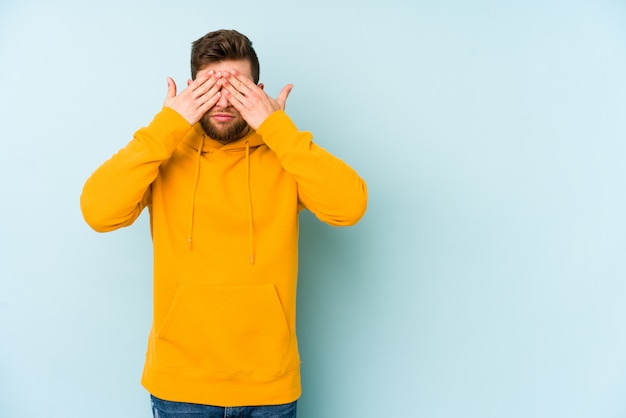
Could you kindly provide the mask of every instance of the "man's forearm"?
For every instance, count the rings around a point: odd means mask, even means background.
[[[153,119],[150,125],[137,131],[130,143],[98,168],[90,177],[84,186],[81,198],[81,210],[86,221],[95,231],[106,232],[132,224],[148,202],[150,186],[158,174],[159,167],[163,161],[168,159],[177,145],[191,127],[180,115],[171,109],[165,108]]]
[[[312,133],[298,131],[289,117],[282,111],[276,111],[259,128],[258,133],[263,136],[264,141],[276,154],[285,170],[294,175],[298,184],[298,192],[301,203],[321,220],[329,224],[337,226],[347,226],[356,223],[364,214],[367,204],[367,187],[362,178],[348,164],[312,142]]]

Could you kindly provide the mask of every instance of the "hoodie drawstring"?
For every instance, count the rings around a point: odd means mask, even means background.
[[[194,219],[195,201],[197,188],[198,187],[199,177],[201,162],[201,153],[203,148],[204,142],[204,137],[203,135],[197,152],[197,161],[195,177],[193,186],[191,203],[190,212],[188,235],[188,247],[191,251],[192,247],[193,223]]]
[[[248,141],[246,141],[246,157],[248,208],[249,240],[249,248],[250,264],[255,264],[254,245],[254,232],[253,213],[251,191],[250,156],[250,145]],[[189,250],[192,250],[195,205],[196,196],[199,180],[202,153],[205,137],[203,136],[197,152],[197,158],[196,169],[191,201],[187,241]]]
[[[252,202],[251,193],[250,170],[250,160],[249,156],[250,152],[250,146],[248,141],[246,141],[246,156],[247,178],[248,206],[249,224],[249,241],[250,261],[251,265],[255,263],[254,251],[253,228],[254,228],[253,221]]]

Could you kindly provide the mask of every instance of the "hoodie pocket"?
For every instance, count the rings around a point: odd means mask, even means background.
[[[158,333],[157,354],[159,363],[164,367],[185,368],[195,369],[221,375],[230,375],[248,373],[278,374],[284,371],[285,358],[294,339],[287,322],[284,312],[274,285],[267,284],[254,286],[214,286],[180,285],[170,309]]]

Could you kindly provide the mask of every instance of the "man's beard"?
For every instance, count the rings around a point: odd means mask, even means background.
[[[211,138],[224,144],[229,143],[242,138],[248,132],[248,125],[246,121],[239,117],[227,124],[217,125],[212,121],[208,113],[201,118],[200,123],[206,134]]]

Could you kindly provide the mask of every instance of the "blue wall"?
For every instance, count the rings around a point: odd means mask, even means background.
[[[125,144],[160,108],[166,92],[165,76],[171,75],[182,85],[187,80],[190,42],[212,29],[236,28],[252,37],[262,62],[262,80],[275,96],[288,81],[296,84],[286,109],[302,129],[314,131],[317,142],[352,164],[369,183],[369,211],[357,227],[333,230],[307,214],[302,215],[298,329],[303,360],[304,394],[299,405],[301,418],[420,416],[432,418],[626,417],[626,5],[621,1],[349,1],[110,1],[106,2],[10,0],[0,3],[0,283],[0,417],[150,417],[148,397],[139,384],[151,311],[151,250],[146,214],[133,227],[100,236],[82,222],[77,198],[90,171]]]

